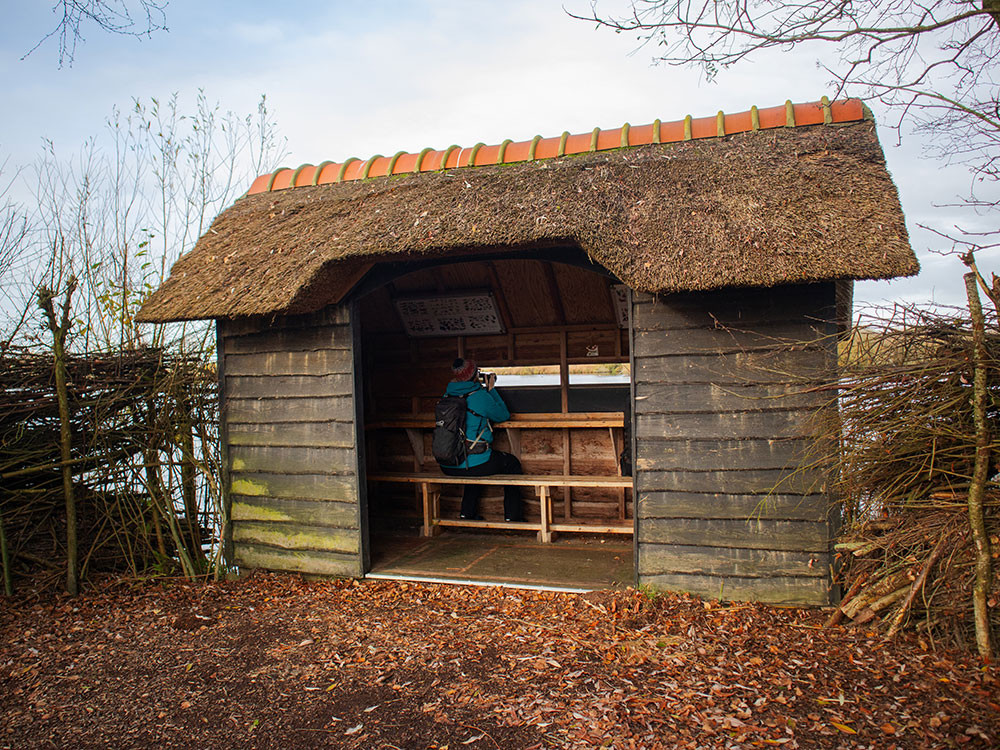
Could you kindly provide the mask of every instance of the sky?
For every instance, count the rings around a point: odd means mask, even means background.
[[[698,70],[653,65],[653,48],[641,47],[635,37],[616,34],[570,17],[565,10],[587,14],[590,0],[450,0],[271,2],[252,0],[171,1],[166,9],[168,30],[140,40],[85,27],[72,65],[60,67],[54,38],[24,56],[56,24],[50,0],[13,0],[5,10],[5,23],[0,29],[0,76],[4,82],[5,115],[0,126],[0,164],[29,165],[39,156],[44,138],[70,153],[101,129],[115,107],[128,110],[133,98],[178,96],[192,104],[199,88],[225,110],[252,113],[262,93],[288,146],[284,166],[433,148],[572,133],[653,122],[779,105],[786,101],[813,101],[830,92],[829,75],[818,67],[816,50],[776,52],[722,72],[713,84],[705,82]],[[899,302],[964,304],[963,267],[957,259],[935,253],[948,246],[920,227],[976,226],[977,219],[945,207],[970,190],[966,170],[922,159],[920,138],[906,135],[898,146],[896,132],[881,125],[879,133],[923,271],[915,279],[857,283],[854,296],[859,305]],[[875,106],[876,122],[888,117]],[[980,263],[989,272],[989,257]]]

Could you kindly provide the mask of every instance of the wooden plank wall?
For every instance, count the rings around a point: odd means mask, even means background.
[[[838,285],[827,283],[762,290],[742,290],[662,297],[633,294],[633,334],[635,405],[638,576],[640,583],[717,598],[822,605],[831,602],[830,570],[833,515],[822,471],[799,469],[816,429],[817,411],[832,404],[830,392],[809,391],[809,386],[831,375],[836,361]]]
[[[233,562],[242,567],[305,572],[324,575],[363,576],[362,544],[355,420],[353,345],[349,308],[330,308],[314,315],[288,317],[265,323],[250,321],[220,321],[220,365],[225,393],[222,413],[230,513]]]

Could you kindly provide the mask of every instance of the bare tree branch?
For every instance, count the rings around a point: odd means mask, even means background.
[[[72,66],[78,44],[85,41],[83,30],[87,25],[93,25],[100,31],[139,38],[151,36],[155,31],[167,31],[165,11],[169,0],[57,0],[51,11],[57,18],[56,26],[39,40],[21,59],[25,59],[51,38],[58,39],[58,60],[60,69],[65,65]]]
[[[606,0],[592,0],[590,15],[572,15],[620,33],[636,34],[642,46],[655,47],[655,59],[664,64],[699,67],[710,81],[727,68],[768,50],[814,52],[830,75],[835,96],[849,95],[883,104],[889,114],[888,126],[898,129],[911,128],[927,136],[926,155],[948,163],[966,166],[974,177],[965,206],[981,213],[995,211],[1000,201],[995,189],[1000,186],[1000,86],[996,73],[1000,52],[1000,0],[872,0],[868,3],[837,0],[631,0],[631,13],[616,15],[600,12]],[[962,241],[984,246],[968,235]],[[1000,221],[996,221],[994,234],[1000,235]]]

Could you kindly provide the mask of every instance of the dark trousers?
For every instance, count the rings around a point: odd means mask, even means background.
[[[478,477],[500,474],[522,474],[521,464],[515,456],[504,452],[493,450],[489,459],[485,463],[467,468],[442,467],[442,472],[447,475],[459,477],[463,476]],[[507,521],[523,521],[522,503],[519,486],[504,486],[504,516]],[[464,517],[475,518],[478,514],[482,485],[470,484],[464,486],[463,496],[460,513]]]

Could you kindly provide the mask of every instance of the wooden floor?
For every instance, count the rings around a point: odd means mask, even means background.
[[[583,537],[575,535],[564,535],[551,544],[540,544],[530,535],[446,531],[437,537],[428,538],[410,534],[377,535],[372,538],[372,573],[382,577],[426,578],[539,587],[594,589],[624,588],[634,583],[634,559],[632,539]]]

